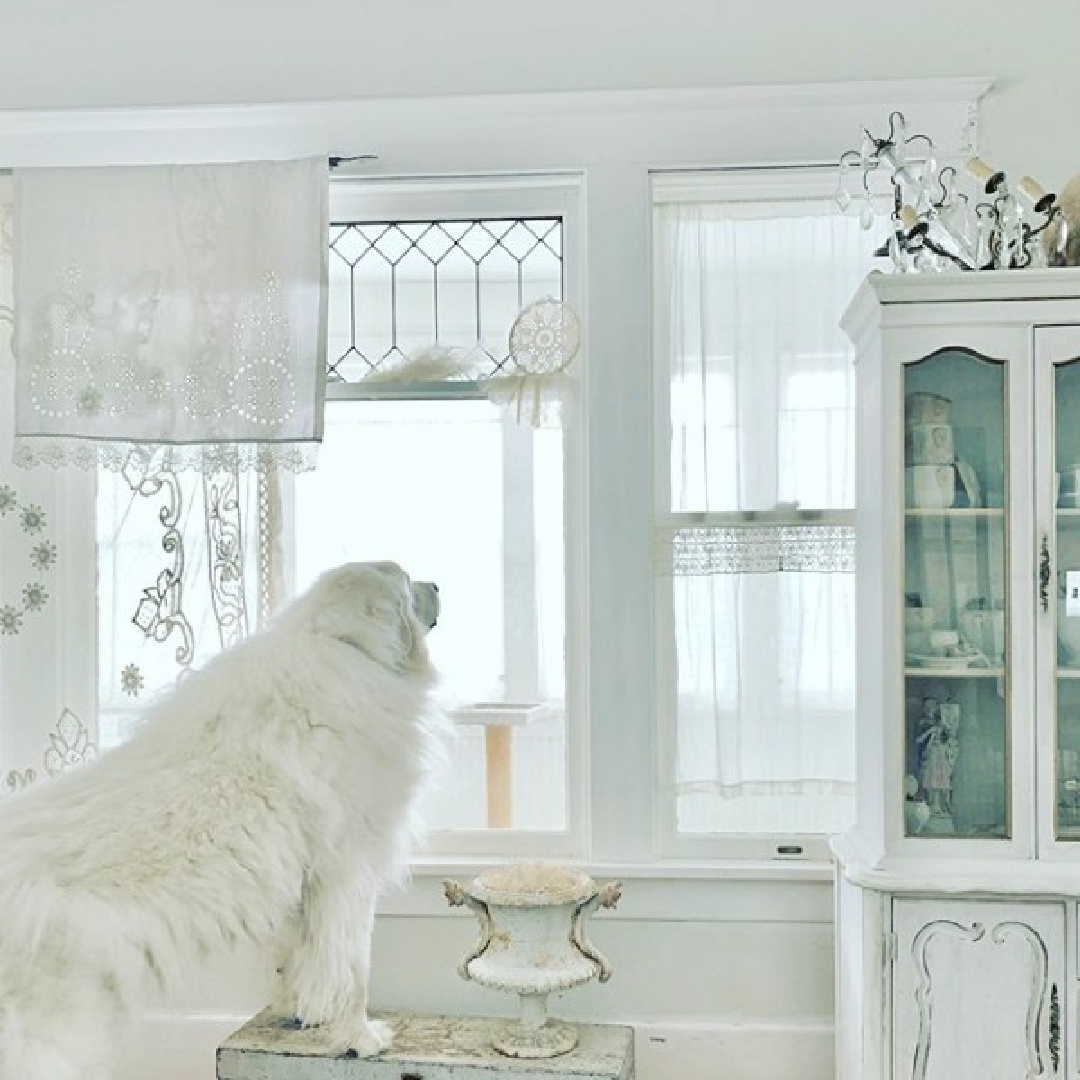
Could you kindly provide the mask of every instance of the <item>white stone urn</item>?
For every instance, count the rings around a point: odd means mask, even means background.
[[[467,905],[479,917],[480,939],[458,968],[462,977],[489,987],[518,994],[521,1008],[519,1020],[494,1027],[491,1045],[502,1054],[520,1058],[547,1058],[572,1051],[579,1037],[575,1026],[547,1018],[547,995],[596,979],[608,981],[613,971],[604,956],[584,938],[584,916],[601,907],[614,907],[622,893],[620,881],[600,886],[583,872],[567,867],[541,863],[519,863],[486,871],[466,887],[448,879],[443,883],[450,906]]]

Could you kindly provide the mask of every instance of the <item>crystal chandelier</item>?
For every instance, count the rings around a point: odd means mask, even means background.
[[[962,191],[958,170],[951,165],[940,166],[930,137],[909,132],[903,113],[894,110],[888,118],[889,130],[885,137],[877,137],[865,128],[859,149],[846,150],[840,157],[836,200],[842,212],[858,204],[862,227],[871,229],[875,218],[870,176],[885,169],[892,188],[892,232],[876,255],[890,258],[895,268],[903,272],[918,271],[1009,269],[1046,265],[1048,258],[1041,236],[1056,221],[1049,261],[1066,247],[1068,230],[1057,196],[1046,191],[1033,177],[1023,176],[1013,188],[1005,174],[975,156],[966,162],[966,182],[975,192]]]

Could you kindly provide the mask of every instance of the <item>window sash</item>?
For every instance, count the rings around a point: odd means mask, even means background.
[[[580,241],[579,185],[575,177],[551,176],[486,180],[476,178],[333,183],[331,197],[331,220],[437,220],[548,217],[562,218],[562,257],[563,297],[580,308]],[[582,747],[587,737],[581,717],[584,675],[581,664],[568,644],[564,670],[566,830],[555,832],[535,830],[457,830],[432,833],[425,842],[425,856],[571,855],[583,852],[583,805]],[[503,472],[504,572],[509,578],[510,564],[527,556],[534,566],[536,511],[533,486],[533,436],[530,430],[507,421],[503,425]],[[581,508],[580,503],[581,441],[573,423],[563,436],[563,559],[566,601],[563,605],[567,642],[577,639],[580,607],[570,599],[580,593]],[[392,383],[328,383],[327,401],[395,399],[420,400],[483,399],[482,389],[474,382],[458,381],[419,385]],[[506,641],[508,697],[537,685],[539,656],[528,653],[520,641]],[[504,626],[535,626],[538,601],[535,590],[527,587],[506,595]],[[285,493],[286,515],[292,497]],[[522,476],[529,477],[529,485],[519,483]]]
[[[671,303],[659,271],[655,280],[655,364],[656,467],[658,687],[664,796],[659,811],[662,850],[671,857],[782,857],[781,848],[801,848],[801,857],[825,854],[825,836],[817,834],[680,833],[679,798],[691,789],[678,779],[688,731],[682,728],[676,618],[677,606],[668,574],[679,569],[708,573],[745,571],[772,572],[794,569],[853,570],[854,527],[853,493],[817,485],[818,496],[796,505],[786,500],[810,486],[800,480],[793,491],[778,456],[786,423],[803,417],[785,417],[785,407],[807,401],[805,380],[842,368],[844,358],[805,352],[797,337],[787,342],[798,351],[798,362],[777,365],[772,393],[748,394],[735,384],[734,358],[715,357],[712,407],[722,428],[727,408],[728,458],[747,449],[737,445],[748,430],[769,432],[774,449],[745,459],[757,478],[740,477],[733,466],[726,485],[704,484],[713,465],[724,467],[724,430],[711,429],[713,444],[698,447],[701,476],[675,475],[678,458],[670,446],[676,428],[671,406],[678,389],[678,366],[665,364],[667,350],[665,305]],[[716,218],[822,214],[835,188],[835,171],[788,170],[653,177],[654,226],[659,223],[661,205],[717,201]],[[774,641],[784,591],[777,584],[757,598],[769,602],[741,608],[739,651],[752,655],[761,686],[752,694],[754,710],[772,716],[795,708],[801,722],[822,706],[831,717],[837,704],[853,715],[854,674],[816,692],[785,693],[781,657]],[[850,441],[855,409],[849,395],[842,421],[849,431],[837,433]],[[676,483],[695,497],[675,501]],[[730,379],[729,404],[723,404],[723,379]],[[683,431],[694,438],[693,417]],[[689,373],[701,362],[697,353]],[[723,711],[721,699],[712,706]]]

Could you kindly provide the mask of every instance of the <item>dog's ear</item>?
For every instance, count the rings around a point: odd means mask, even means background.
[[[377,597],[363,600],[353,596],[317,610],[312,621],[312,627],[316,632],[354,647],[385,666],[401,670],[408,662],[416,649],[416,637],[404,598]]]

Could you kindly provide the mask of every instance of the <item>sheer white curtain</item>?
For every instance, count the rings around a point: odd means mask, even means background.
[[[659,204],[656,225],[658,355],[670,382],[670,512],[661,519],[661,579],[670,585],[670,624],[676,662],[671,695],[676,713],[678,828],[681,833],[817,833],[843,826],[852,813],[854,792],[854,576],[853,572],[854,356],[837,320],[870,264],[871,238],[822,199]]]

